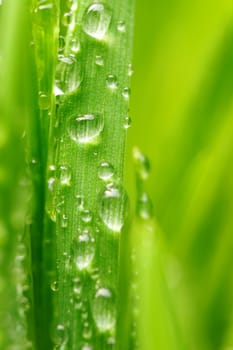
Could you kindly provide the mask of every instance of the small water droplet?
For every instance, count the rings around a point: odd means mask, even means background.
[[[99,213],[100,217],[105,225],[111,230],[116,232],[120,232],[124,224],[127,215],[128,203],[128,197],[125,190],[122,186],[107,186],[101,194],[99,204]]]
[[[117,24],[117,30],[120,32],[124,33],[126,30],[126,26],[124,21],[119,21]]]
[[[128,76],[131,77],[132,76],[134,72],[132,64],[130,63],[128,66]]]
[[[68,335],[66,327],[62,324],[58,324],[55,328],[52,335],[52,339],[55,345],[65,345],[67,343],[68,339]]]
[[[100,288],[96,293],[92,305],[93,309],[92,310],[94,320],[100,332],[104,332],[109,331],[114,329],[116,321],[115,302],[112,293],[109,289],[105,288]]]
[[[132,121],[130,117],[128,116],[126,116],[124,120],[124,128],[127,129],[131,127]]]
[[[104,161],[105,162],[101,162],[98,168],[98,176],[101,180],[106,181],[110,180],[113,176],[114,174],[114,170],[113,166],[109,163]]]
[[[107,87],[113,90],[117,88],[117,79],[115,75],[111,74],[109,74],[106,79],[106,81]]]
[[[65,44],[65,40],[63,36],[59,36],[59,44],[58,51],[61,52],[64,50]]]
[[[58,290],[58,281],[54,280],[56,281],[52,281],[50,287],[53,292],[57,292]]]
[[[67,215],[63,213],[61,217],[61,227],[63,228],[67,228],[68,226],[68,216]]]
[[[72,93],[78,89],[81,84],[82,80],[82,76],[80,62],[74,57],[70,55],[71,56],[65,56],[61,55],[58,57],[58,61],[56,69],[55,83],[55,89],[54,91],[55,95],[69,94]]]
[[[80,47],[80,42],[75,38],[71,40],[71,51],[76,54],[77,53],[80,51],[81,45]]]
[[[70,12],[68,12],[64,14],[63,18],[63,22],[64,26],[69,26],[71,24],[72,20],[72,13]]]
[[[153,206],[151,201],[147,193],[145,192],[143,192],[140,196],[137,201],[137,214],[143,219],[148,219],[152,217],[153,213]]]
[[[135,164],[137,174],[141,180],[145,180],[148,178],[150,171],[150,163],[147,157],[136,147],[134,147],[133,152],[133,156]]]
[[[100,55],[96,55],[95,60],[96,65],[100,66],[104,66],[104,61],[102,56]]]
[[[47,94],[46,93],[41,91],[40,93],[39,91],[39,108],[42,110],[48,110],[50,107],[50,100]]]
[[[94,257],[95,253],[95,241],[93,236],[90,230],[89,229],[85,229],[78,237],[77,242],[76,240],[75,255],[75,263],[78,269],[82,270],[87,269],[90,265]]]
[[[75,194],[75,203],[77,208],[79,209],[83,208],[84,204],[84,197],[81,195],[77,194],[76,196]]]
[[[78,143],[90,143],[96,139],[101,133],[104,127],[104,119],[102,114],[96,113],[94,114],[87,114],[76,116],[70,119],[69,123],[69,127],[68,131],[70,136],[72,140]]]
[[[71,170],[69,166],[67,165],[61,165],[59,168],[59,175],[58,173],[59,179],[61,186],[70,186],[71,178]]]
[[[85,33],[94,38],[98,40],[102,40],[105,36],[107,32],[110,25],[111,19],[111,13],[108,8],[104,5],[99,3],[95,3],[91,5],[90,5],[85,12],[83,17],[82,26]]]
[[[125,87],[122,92],[122,96],[127,100],[129,99],[130,95],[130,88],[129,87]]]
[[[83,223],[89,223],[91,222],[93,217],[91,211],[87,209],[83,209],[80,214],[81,219]]]

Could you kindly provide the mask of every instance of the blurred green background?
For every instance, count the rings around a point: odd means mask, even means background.
[[[128,135],[126,166],[126,184],[133,203],[135,199],[135,185],[132,158],[132,147],[136,145],[147,155],[151,162],[151,175],[146,187],[153,201],[155,216],[161,228],[163,244],[163,273],[165,277],[169,298],[163,297],[169,320],[164,326],[169,328],[170,320],[175,328],[179,330],[181,342],[171,345],[165,338],[169,338],[169,329],[165,329],[163,335],[159,335],[156,340],[157,325],[161,322],[161,310],[154,306],[148,316],[152,328],[150,349],[221,349],[228,350],[233,349],[232,276],[233,258],[233,2],[228,0],[221,1],[147,0],[136,2],[136,20],[133,63],[135,72],[132,83],[131,114],[133,123]],[[152,278],[151,304],[161,304],[155,291],[156,278]],[[151,271],[151,277],[156,272]]]

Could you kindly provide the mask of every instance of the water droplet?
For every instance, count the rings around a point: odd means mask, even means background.
[[[83,331],[83,338],[86,339],[91,339],[92,336],[92,332],[91,328],[90,328],[88,323],[86,323],[84,328]]]
[[[95,3],[95,4],[90,5],[85,12],[83,18],[82,26],[85,33],[94,38],[98,40],[102,40],[105,36],[107,32],[110,25],[111,19],[111,14],[108,8],[104,5],[99,3]]]
[[[67,215],[63,213],[61,217],[61,227],[63,228],[67,228],[68,226],[68,216]]]
[[[90,265],[94,257],[95,251],[95,241],[93,236],[90,230],[89,229],[85,229],[82,233],[82,234],[78,236],[78,238],[76,242],[75,253],[75,263],[78,269],[83,270],[83,269],[87,269]]]
[[[62,55],[58,57],[58,61],[56,69],[55,83],[56,83],[54,92],[56,96],[57,95],[68,94],[72,93],[78,89],[81,84],[82,80],[82,76],[80,63],[77,59],[70,55],[71,56],[64,56]]]
[[[81,348],[81,350],[93,350],[93,347],[92,346],[88,344],[84,344]]]
[[[101,114],[95,113],[97,114],[86,114],[77,116],[70,119],[69,123],[69,127],[68,131],[70,136],[73,141],[81,143],[90,143],[96,139],[100,134],[102,131],[104,127],[104,119],[102,114]]]
[[[78,194],[79,195],[75,195],[75,203],[78,209],[79,209],[83,208],[84,204],[84,198],[83,196]]]
[[[80,215],[82,222],[86,223],[90,223],[91,222],[93,217],[91,211],[87,209],[83,209],[80,214]]]
[[[100,66],[104,66],[104,61],[102,56],[100,55],[96,55],[95,60],[96,65]]]
[[[59,291],[58,290],[58,281],[54,280],[56,281],[52,281],[50,287],[53,292]]]
[[[114,169],[112,165],[110,163],[106,162],[101,162],[98,168],[98,176],[101,180],[106,181],[110,180],[113,177],[114,173]]]
[[[63,22],[64,26],[69,26],[70,23],[71,25],[72,19],[72,13],[70,12],[68,12],[64,14],[63,18]]]
[[[109,74],[106,79],[106,81],[107,87],[113,90],[117,88],[117,79],[115,75]]]
[[[152,217],[153,213],[153,206],[151,201],[147,193],[145,192],[143,192],[140,196],[137,201],[137,214],[143,219],[148,219]]]
[[[59,36],[59,49],[58,47],[59,52],[62,52],[64,50],[65,44],[65,40],[63,36]]]
[[[109,289],[105,288],[100,288],[96,293],[92,306],[93,307],[92,311],[94,320],[100,332],[105,332],[114,329],[116,321],[115,302],[112,293]]]
[[[55,345],[62,345],[66,344],[67,340],[68,340],[68,336],[67,331],[64,325],[62,324],[58,324],[55,328],[52,335],[52,339]]]
[[[77,53],[80,51],[81,45],[80,47],[80,42],[75,38],[71,40],[71,51],[76,54]]]
[[[120,32],[124,33],[126,30],[126,26],[124,21],[119,21],[117,24],[117,30]]]
[[[130,95],[130,88],[129,87],[125,87],[122,92],[122,96],[127,100],[129,99]]]
[[[39,91],[39,108],[42,110],[48,110],[50,106],[50,100],[47,94],[46,93],[41,91],[40,93]]]
[[[132,76],[134,72],[132,64],[130,63],[128,66],[128,76],[131,77]]]
[[[145,180],[148,178],[150,171],[150,164],[148,158],[142,153],[140,151],[137,147],[134,147],[133,152],[133,156],[135,164],[137,174],[141,180]]]
[[[127,129],[131,127],[132,121],[130,117],[128,116],[126,116],[124,120],[124,128]]]
[[[124,224],[127,215],[128,199],[126,192],[123,187],[119,186],[107,186],[104,190],[100,197],[99,208],[99,214],[104,224],[111,230],[116,232],[120,232]]]
[[[67,165],[61,165],[59,168],[59,175],[58,173],[59,179],[61,186],[68,186],[70,185],[71,177],[71,170],[69,166]]]

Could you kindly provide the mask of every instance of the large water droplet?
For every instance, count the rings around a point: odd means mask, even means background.
[[[82,76],[80,63],[77,59],[72,56],[64,56],[62,55],[58,57],[58,61],[56,69],[55,83],[55,95],[59,95],[72,93],[78,89],[82,81]]]
[[[102,114],[96,113],[94,114],[87,114],[76,116],[70,119],[69,122],[68,131],[70,136],[73,141],[81,143],[90,143],[99,136],[102,131],[104,127],[104,119]]]
[[[98,176],[101,180],[106,181],[110,180],[113,177],[114,173],[114,169],[112,165],[110,163],[106,162],[101,162],[98,168]]]
[[[95,4],[90,5],[85,12],[83,18],[82,26],[85,33],[94,38],[100,40],[104,38],[107,32],[110,25],[111,19],[111,13],[109,9],[104,5],[99,3],[95,3]]]
[[[87,269],[90,265],[94,257],[95,251],[95,241],[93,236],[90,230],[89,229],[85,229],[78,237],[77,242],[76,240],[75,255],[75,263],[78,269],[82,270]]]
[[[94,320],[100,332],[105,332],[111,330],[113,330],[115,326],[116,320],[115,300],[114,299],[112,293],[109,289],[105,288],[100,288],[96,293],[92,306],[92,311]]]
[[[125,190],[122,186],[109,186],[104,189],[103,194],[102,192],[100,196],[99,209],[99,214],[104,224],[111,230],[116,232],[120,232],[124,224],[127,215],[128,203],[128,197]]]

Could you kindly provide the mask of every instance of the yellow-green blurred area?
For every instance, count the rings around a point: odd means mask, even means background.
[[[132,86],[131,113],[133,124],[128,137],[126,167],[126,181],[133,203],[135,196],[135,186],[132,163],[132,148],[135,144],[147,155],[151,162],[151,174],[147,184],[147,189],[153,201],[155,216],[160,228],[161,249],[158,253],[163,261],[162,273],[165,286],[158,286],[160,280],[156,279],[157,266],[150,270],[151,289],[148,293],[150,300],[143,301],[150,304],[144,325],[149,330],[144,332],[148,340],[144,349],[181,349],[228,350],[233,349],[232,287],[233,263],[233,4],[232,0],[218,1],[147,0],[136,2],[136,22],[134,48],[134,73]]]

